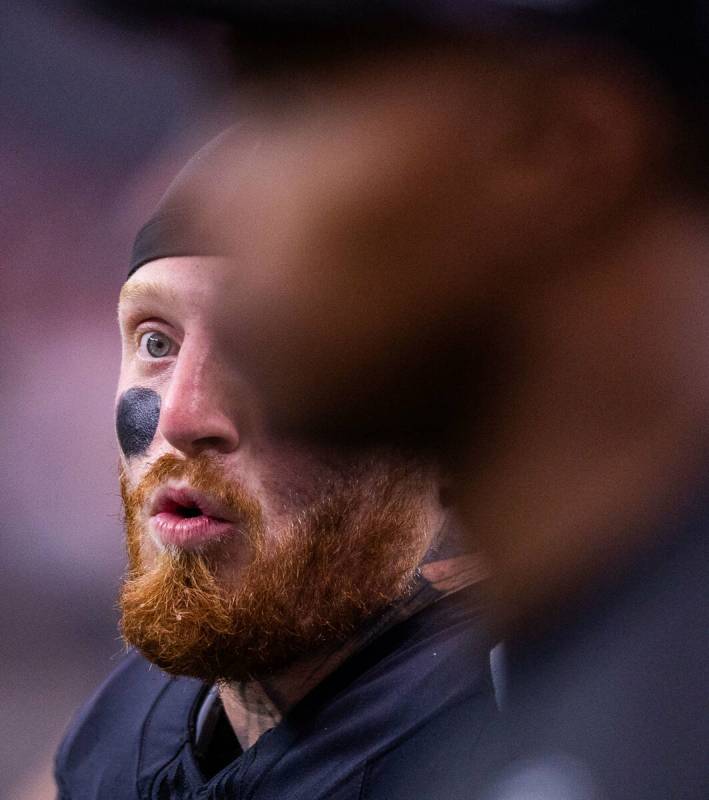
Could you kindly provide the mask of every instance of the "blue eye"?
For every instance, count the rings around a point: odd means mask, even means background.
[[[172,354],[174,347],[174,342],[165,334],[159,331],[148,331],[141,336],[139,346],[139,355],[144,358],[155,359],[163,358]]]

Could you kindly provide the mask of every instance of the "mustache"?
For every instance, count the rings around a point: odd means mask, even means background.
[[[171,480],[183,481],[196,490],[211,497],[245,523],[246,527],[252,530],[259,530],[263,523],[263,514],[261,505],[254,495],[236,480],[226,478],[223,469],[215,459],[204,454],[188,459],[165,453],[153,462],[145,474],[135,486],[131,485],[125,468],[121,464],[120,473],[121,492],[127,524],[138,524],[149,500],[156,491]]]

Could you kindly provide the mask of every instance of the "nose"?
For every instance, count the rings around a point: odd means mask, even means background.
[[[240,443],[229,383],[229,372],[207,348],[197,343],[184,342],[176,360],[167,390],[162,399],[158,431],[170,445],[190,458],[207,451],[226,453],[234,451]]]

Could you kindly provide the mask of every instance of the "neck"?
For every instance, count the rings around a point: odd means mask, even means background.
[[[469,479],[460,502],[465,524],[482,536],[494,575],[494,603],[503,631],[544,616],[542,611],[583,587],[646,544],[662,515],[672,509],[700,469],[709,410],[709,309],[709,232],[704,221],[686,211],[653,215],[612,249],[566,266],[542,287],[526,288],[524,304],[515,299],[520,351],[524,353],[522,369],[515,373],[514,386],[495,409],[498,434],[490,446],[491,456],[483,463],[467,460]],[[469,452],[480,451],[470,439]]]
[[[220,696],[229,721],[242,748],[246,749],[252,746],[264,732],[278,724],[286,712],[340,665],[351,652],[346,646],[333,652],[299,662],[281,673],[261,680],[226,684],[220,688]]]
[[[299,661],[282,672],[257,681],[227,684],[220,688],[220,695],[226,714],[243,749],[251,747],[264,732],[278,724],[285,714],[353,654],[361,650],[385,631],[441,598],[479,582],[487,576],[480,555],[461,552],[455,540],[453,526],[447,525],[440,533],[418,569],[411,591],[398,602],[388,608],[344,643],[321,653],[316,657]]]

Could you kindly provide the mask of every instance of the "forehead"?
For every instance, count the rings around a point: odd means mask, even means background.
[[[144,301],[148,301],[159,298],[164,298],[170,301],[176,301],[176,292],[172,287],[162,282],[153,280],[144,280],[130,279],[122,287],[119,297],[119,309],[123,307],[137,305]]]
[[[214,257],[203,257],[181,256],[160,259],[147,263],[133,274],[124,284],[119,295],[119,310],[133,307],[156,301],[169,305],[177,310],[188,301],[192,307],[211,298],[220,296],[223,285],[228,276],[229,266],[226,259]]]

